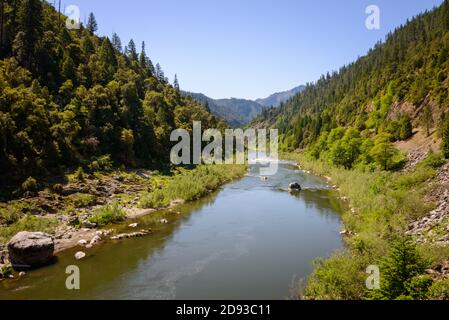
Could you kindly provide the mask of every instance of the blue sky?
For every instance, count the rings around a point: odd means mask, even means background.
[[[110,36],[114,32],[118,33],[125,45],[132,37],[139,46],[142,40],[147,43],[147,52],[154,63],[159,62],[170,81],[177,72],[182,89],[206,94],[214,98],[235,97],[251,99],[265,97],[272,93],[289,89],[298,85],[317,80],[321,74],[334,70],[357,59],[390,31],[418,13],[440,4],[442,0],[248,0],[135,0],[121,1],[99,0],[63,0],[63,7],[74,4],[80,8],[82,21],[93,11],[99,25],[98,34]],[[366,7],[373,4],[380,8],[380,30],[369,30],[365,27]]]

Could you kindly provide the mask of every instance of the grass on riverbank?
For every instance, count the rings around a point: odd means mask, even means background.
[[[394,172],[351,170],[335,167],[323,161],[312,160],[303,154],[298,153],[284,154],[284,158],[297,161],[302,168],[310,170],[314,173],[331,178],[333,184],[337,185],[342,195],[347,196],[352,209],[344,213],[342,218],[345,229],[349,230],[356,235],[345,239],[349,248],[343,252],[340,252],[325,260],[321,259],[315,262],[315,270],[308,280],[305,297],[315,299],[360,299],[367,298],[368,294],[365,284],[367,266],[379,264],[388,253],[393,239],[401,238],[407,229],[408,223],[427,214],[436,205],[424,199],[433,187],[433,182],[437,172],[437,167],[442,164],[437,155],[433,155],[409,172]],[[430,245],[422,245],[417,248],[424,259],[431,265],[449,256],[449,248],[430,248]]]
[[[34,197],[11,200],[7,202],[0,202],[0,248],[15,234],[20,231],[41,231],[53,234],[62,219],[58,219],[59,216],[71,216],[76,215],[85,217],[90,214],[89,221],[101,226],[122,221],[126,218],[125,209],[134,208],[140,201],[140,207],[147,208],[163,208],[169,206],[173,200],[191,201],[199,198],[218,188],[222,184],[233,179],[241,177],[245,174],[247,167],[243,165],[204,165],[193,168],[187,168],[179,167],[168,173],[163,174],[156,171],[143,173],[135,172],[126,172],[121,170],[106,172],[94,172],[88,175],[84,174],[82,183],[70,173],[67,179],[71,187],[79,189],[77,193],[66,196],[59,194],[64,185],[58,185],[59,193],[49,186],[40,197],[37,193]],[[95,207],[99,201],[106,204],[100,208]],[[104,194],[98,196],[99,187],[104,190]],[[110,197],[114,193],[114,200],[111,204]]]
[[[58,224],[56,219],[52,218],[44,217],[29,215],[25,215],[13,224],[6,226],[0,226],[0,244],[4,243],[16,234],[21,231],[28,231],[33,232],[37,231],[49,233],[53,233]]]
[[[141,198],[139,206],[143,208],[163,208],[169,206],[172,201],[177,200],[190,201],[198,199],[215,190],[224,183],[233,179],[243,176],[246,171],[246,166],[242,165],[202,165],[191,170],[181,169],[179,174],[175,175],[170,179],[160,179],[158,188],[150,192],[145,193]]]
[[[123,221],[126,219],[126,212],[120,207],[118,202],[113,202],[113,203],[100,208],[94,211],[93,215],[88,219],[90,222],[94,223],[98,226],[102,226]]]

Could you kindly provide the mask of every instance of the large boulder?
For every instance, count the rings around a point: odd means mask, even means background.
[[[299,183],[297,182],[293,182],[289,184],[289,190],[292,191],[301,191],[302,188],[301,187]]]
[[[54,247],[54,240],[50,235],[40,232],[18,232],[9,242],[7,246],[9,255],[9,260],[15,269],[28,269],[44,265],[49,263],[53,257]]]

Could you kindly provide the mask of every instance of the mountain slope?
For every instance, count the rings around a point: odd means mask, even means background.
[[[287,149],[306,148],[316,144],[320,137],[324,140],[333,129],[353,127],[364,138],[374,138],[379,135],[387,135],[387,140],[394,141],[408,139],[414,128],[426,126],[431,131],[441,127],[449,106],[449,1],[444,1],[442,5],[429,12],[421,14],[389,34],[384,42],[378,43],[365,56],[333,73],[324,75],[315,83],[307,85],[304,90],[277,109],[269,109],[254,122],[256,126],[274,126],[279,129],[283,139],[283,147]],[[320,150],[316,156],[327,150]],[[402,129],[408,132],[401,134]]]
[[[236,127],[243,126],[247,124],[262,113],[266,109],[270,107],[277,107],[282,103],[286,101],[296,94],[304,90],[305,86],[299,86],[290,90],[273,94],[268,97],[263,99],[251,100],[235,98],[223,99],[213,99],[201,93],[186,92],[182,91],[183,95],[188,96],[203,104],[207,103],[209,108],[213,114],[223,119],[232,126]]]
[[[264,107],[255,101],[235,98],[223,99],[213,99],[201,93],[183,92],[183,95],[188,96],[202,103],[207,103],[210,110],[213,114],[225,120],[230,125],[236,127],[243,126],[262,113]]]
[[[290,90],[281,92],[275,93],[266,98],[260,99],[255,100],[255,101],[263,106],[268,107],[277,107],[283,102],[285,102],[292,97],[297,94],[301,92],[305,89],[305,86],[301,85]]]
[[[135,43],[131,40],[125,53],[116,34],[111,39],[95,36],[96,24],[93,14],[89,19],[89,23],[78,30],[68,30],[65,25],[65,16],[58,20],[58,13],[49,3],[39,0],[6,1],[2,17],[2,30],[9,30],[1,35],[0,68],[0,168],[1,182],[23,182],[27,177],[44,175],[53,171],[61,171],[69,167],[80,166],[92,171],[109,168],[112,160],[116,165],[135,166],[159,166],[168,164],[171,145],[170,134],[174,128],[191,128],[193,119],[202,121],[205,127],[223,127],[224,123],[213,116],[202,106],[193,100],[182,96],[177,88],[169,84],[159,65],[155,68],[144,50],[137,52]],[[7,175],[12,179],[3,179]]]

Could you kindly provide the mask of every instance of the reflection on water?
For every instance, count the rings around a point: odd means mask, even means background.
[[[154,234],[148,237],[125,240],[115,244],[109,243],[89,250],[86,260],[75,261],[73,255],[77,250],[70,250],[60,255],[58,264],[29,273],[23,280],[0,282],[0,299],[60,299],[64,298],[89,299],[282,299],[288,296],[288,289],[293,276],[304,277],[311,272],[311,263],[315,258],[327,256],[342,246],[340,236],[339,203],[323,179],[297,171],[295,166],[287,163],[281,163],[277,174],[264,181],[259,177],[257,168],[253,166],[246,177],[201,200],[180,206],[178,210],[181,214],[170,213],[168,225],[153,225],[150,216],[138,219],[140,226],[153,228]],[[81,291],[70,291],[65,288],[65,267],[74,264],[79,265],[81,272]],[[288,182],[298,181],[304,188],[303,192],[291,194],[286,191]]]

